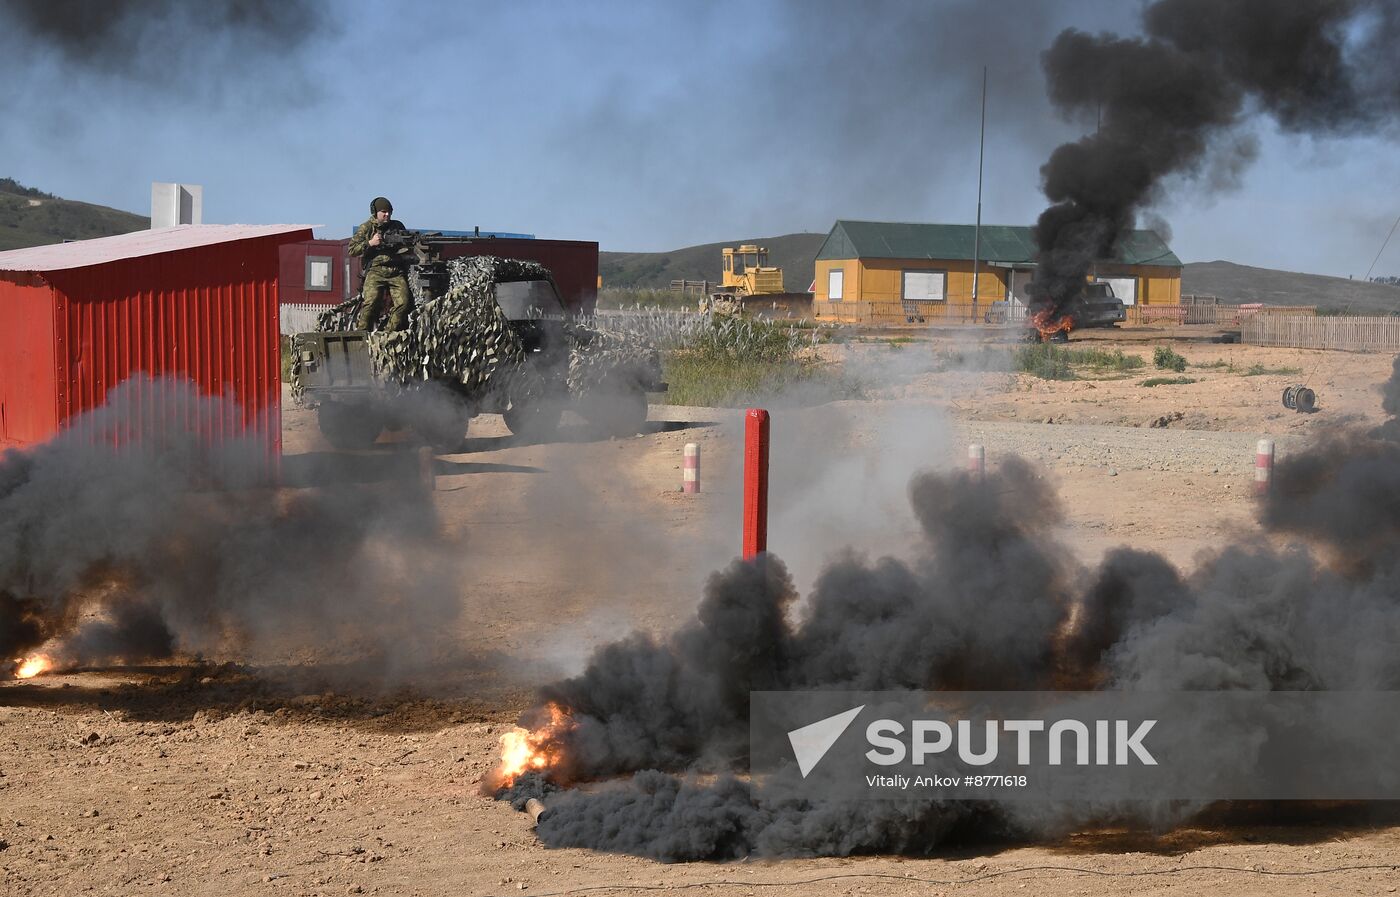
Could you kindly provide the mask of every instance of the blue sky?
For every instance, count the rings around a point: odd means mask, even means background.
[[[206,222],[322,222],[322,235],[343,237],[365,215],[370,197],[387,194],[409,226],[524,231],[544,237],[598,240],[604,250],[656,251],[704,242],[828,229],[836,218],[971,223],[976,211],[978,97],[982,65],[990,69],[983,222],[1029,225],[1044,207],[1038,170],[1056,144],[1076,138],[1094,123],[1060,121],[1047,103],[1037,54],[1065,27],[1135,33],[1137,5],[1107,0],[948,2],[530,2],[508,3],[342,3],[311,7],[303,41],[268,47],[232,30],[186,31],[160,23],[127,34],[119,56],[98,65],[15,36],[0,39],[20,70],[0,91],[7,126],[0,136],[0,174],[60,195],[146,213],[153,179],[203,184]],[[1154,211],[1170,225],[1172,247],[1186,261],[1214,260],[1344,276],[1364,274],[1400,209],[1400,158],[1393,135],[1320,140],[1281,135],[1268,118],[1247,125],[1261,140],[1260,156],[1231,190],[1192,180],[1174,182]],[[1394,240],[1374,273],[1400,275],[1400,240]]]

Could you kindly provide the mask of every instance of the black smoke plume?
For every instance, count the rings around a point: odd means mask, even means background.
[[[277,54],[296,50],[318,31],[329,16],[316,13],[330,11],[310,0],[211,0],[199,3],[183,3],[178,0],[111,0],[95,3],[84,0],[5,0],[0,13],[11,29],[32,51],[56,53],[66,66],[90,67],[116,76],[142,78],[154,74],[153,61],[164,65],[211,44],[229,44],[243,57],[242,66],[258,61],[247,57],[275,58]],[[173,79],[184,73],[166,72]]]
[[[1158,0],[1143,11],[1144,38],[1126,38],[1071,29],[1061,33],[1041,58],[1053,106],[1065,116],[1096,121],[1095,132],[1056,149],[1041,170],[1044,192],[1052,204],[1037,221],[1038,269],[1030,290],[1037,312],[1059,319],[1080,290],[1096,262],[1115,260],[1120,240],[1135,226],[1138,214],[1160,197],[1165,178],[1237,171],[1252,159],[1255,144],[1237,128],[1255,113],[1269,114],[1288,132],[1313,135],[1349,134],[1363,128],[1394,129],[1400,98],[1400,68],[1394,48],[1400,33],[1400,15],[1393,0],[1298,0],[1281,4],[1267,0]]]
[[[108,402],[43,446],[0,454],[0,658],[5,663],[41,649],[61,665],[97,665],[185,655],[244,660],[267,654],[364,663],[365,676],[399,681],[434,659],[433,633],[442,631],[459,615],[460,548],[443,541],[431,502],[414,483],[344,484],[286,492],[266,482],[266,449],[260,444],[207,438],[242,410],[223,399],[203,397],[189,383],[132,379],[110,393]]]
[[[914,559],[843,557],[827,565],[808,600],[800,603],[782,562],[771,554],[711,576],[695,621],[664,642],[641,635],[599,649],[582,675],[542,689],[541,699],[567,708],[575,724],[559,736],[564,763],[500,793],[516,803],[544,794],[549,810],[537,827],[545,844],[622,851],[665,861],[882,852],[927,853],[954,838],[1044,837],[1087,825],[1129,825],[1160,830],[1189,820],[1204,804],[1163,800],[1037,804],[1029,802],[819,801],[790,797],[789,766],[758,784],[747,781],[748,693],[752,690],[1113,690],[1386,691],[1400,689],[1400,558],[1392,548],[1400,534],[1400,451],[1382,430],[1329,440],[1278,464],[1275,489],[1260,505],[1261,532],[1206,557],[1185,574],[1154,553],[1116,548],[1093,571],[1077,567],[1054,535],[1060,517],[1052,491],[1030,466],[1013,458],[982,481],[962,472],[915,475],[909,496],[926,541]],[[1226,735],[1231,720],[1204,720],[1171,733],[1226,782],[1255,762]],[[1400,395],[1399,361],[1384,396]],[[528,728],[540,714],[532,710],[521,718]]]

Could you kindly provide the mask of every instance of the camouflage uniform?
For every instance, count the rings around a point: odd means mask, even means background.
[[[407,263],[399,253],[381,246],[370,246],[368,242],[377,230],[381,233],[406,229],[399,220],[391,219],[381,225],[372,217],[357,228],[349,243],[349,254],[362,257],[364,276],[362,292],[364,298],[357,321],[357,329],[368,330],[378,316],[381,290],[387,286],[390,295],[391,305],[386,330],[397,331],[405,328],[412,301],[407,275]]]

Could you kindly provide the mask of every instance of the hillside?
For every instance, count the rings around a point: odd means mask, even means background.
[[[768,264],[780,267],[784,270],[785,290],[792,292],[806,291],[814,276],[814,259],[827,234],[800,233],[776,237],[758,238],[751,237],[688,247],[668,252],[648,253],[600,252],[599,271],[605,287],[641,288],[667,288],[672,280],[679,279],[716,281],[720,279],[722,262],[721,249],[726,246],[735,247],[743,243],[755,243],[770,250]]]
[[[0,178],[0,251],[61,242],[65,240],[101,237],[145,229],[151,224],[149,218],[102,206],[59,198],[31,188],[27,188],[8,178]]]
[[[1216,296],[1231,304],[1258,302],[1280,305],[1316,305],[1320,310],[1349,312],[1355,314],[1386,314],[1400,310],[1400,287],[1327,276],[1282,271],[1240,265],[1224,261],[1185,264],[1182,275],[1182,293]]]

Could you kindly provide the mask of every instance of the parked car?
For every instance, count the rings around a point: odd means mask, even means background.
[[[1116,297],[1110,284],[1103,282],[1091,282],[1086,284],[1080,295],[1070,302],[1068,310],[1073,322],[1073,329],[1100,327],[1111,327],[1126,320],[1126,308],[1122,300]]]

